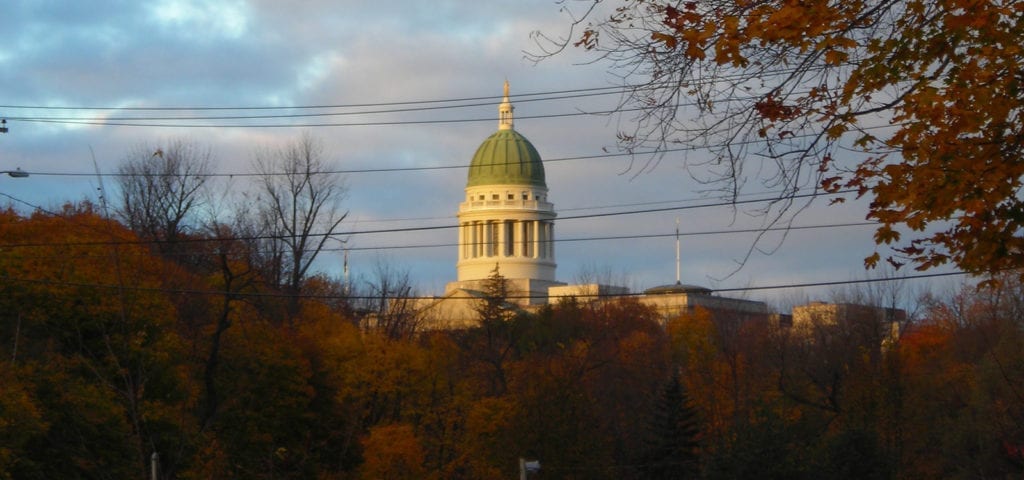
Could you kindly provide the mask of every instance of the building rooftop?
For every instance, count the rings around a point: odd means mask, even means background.
[[[696,285],[678,283],[677,283],[658,286],[650,288],[643,292],[647,295],[680,294],[681,293],[691,294],[710,295],[713,291],[708,288]]]

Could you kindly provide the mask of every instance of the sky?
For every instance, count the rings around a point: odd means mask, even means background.
[[[682,255],[681,282],[728,290],[721,294],[766,301],[773,305],[828,298],[837,287],[735,290],[862,279],[879,274],[865,271],[862,259],[875,251],[871,227],[853,226],[757,233],[765,219],[752,213],[759,205],[717,206],[722,200],[694,181],[683,163],[699,161],[703,151],[667,154],[651,169],[636,167],[647,159],[616,155],[616,132],[629,126],[630,116],[601,114],[617,106],[618,96],[530,95],[621,86],[606,64],[573,49],[536,63],[526,54],[539,52],[533,31],[557,37],[568,34],[568,5],[552,0],[481,1],[457,0],[365,2],[349,1],[192,0],[116,1],[39,0],[6,2],[0,20],[0,116],[8,120],[9,132],[0,137],[0,170],[24,169],[30,178],[0,178],[0,192],[19,209],[56,209],[64,202],[116,197],[114,173],[131,150],[183,140],[211,149],[217,174],[251,174],[255,151],[280,148],[308,133],[323,144],[327,165],[345,173],[347,218],[342,231],[452,225],[463,194],[468,164],[480,143],[497,128],[497,107],[505,80],[510,83],[518,131],[530,139],[545,160],[549,198],[562,219],[556,223],[558,278],[569,283],[598,275],[639,290],[676,281],[675,233],[678,220]],[[439,294],[455,276],[455,246],[428,247],[457,241],[454,228],[384,234],[348,235],[349,259],[353,279],[368,279],[380,263],[408,273],[420,294]],[[436,102],[402,106],[317,110],[327,112],[404,109],[409,111],[275,119],[119,122],[176,124],[172,126],[100,125],[30,121],[46,116],[90,121],[130,116],[296,114],[315,110],[189,110],[150,112],[109,109],[148,107],[286,107],[328,105],[376,105],[396,102]],[[861,200],[831,207],[820,198],[803,209],[792,225],[815,226],[865,222],[866,206]],[[340,277],[342,253],[328,250],[319,258],[318,270]],[[941,281],[914,280],[907,288],[947,289]],[[252,189],[243,176],[223,184],[236,193]],[[572,219],[564,217],[638,210],[661,211]],[[433,169],[375,172],[356,170],[404,168]],[[652,238],[594,239],[629,235]],[[764,198],[752,187],[749,199]]]

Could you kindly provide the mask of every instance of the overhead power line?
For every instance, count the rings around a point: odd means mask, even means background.
[[[833,286],[912,280],[969,275],[969,272],[956,271],[940,273],[921,274],[854,280],[809,282],[728,288],[708,289],[713,293],[725,293]],[[123,285],[22,278],[7,276],[0,276],[4,281],[55,286],[105,289],[172,294],[206,295],[219,296],[227,292],[217,290],[183,289],[160,287],[147,287],[136,285]],[[229,293],[235,297],[290,298],[298,298],[318,300],[380,300],[380,295],[364,296],[360,295],[292,294],[277,292],[243,292],[233,291]],[[581,293],[572,297],[583,299],[608,299],[646,296],[641,291],[630,293],[604,294],[593,294]],[[400,295],[385,297],[390,300],[430,300],[438,297]],[[518,300],[546,297],[538,295],[509,295],[505,299]],[[452,297],[447,300],[479,300],[475,297]]]
[[[480,95],[476,96],[435,99],[428,99],[331,104],[285,105],[270,106],[266,105],[239,105],[235,106],[215,105],[171,106],[113,106],[107,105],[77,106],[15,104],[1,104],[0,108],[15,110],[84,111],[210,111],[267,111],[366,108],[453,103],[501,100],[505,95]],[[518,93],[509,95],[510,99],[516,102],[532,101],[532,97],[545,96],[564,96],[568,98],[576,94],[584,94],[635,93],[649,90],[656,91],[664,87],[680,87],[679,83],[666,81],[643,84],[632,84]],[[760,78],[789,75],[799,70],[795,68],[762,71]],[[740,74],[718,76],[713,82],[718,82],[734,80],[745,80],[747,76]],[[681,85],[692,87],[712,82],[708,80]]]
[[[542,160],[545,165],[573,161],[622,157],[642,157],[652,155],[660,155],[683,152],[692,152],[717,148],[717,146],[691,146],[651,150],[593,154],[551,158]],[[424,166],[358,168],[352,169],[335,169],[312,172],[309,175],[354,174],[405,172],[444,170],[469,168],[470,164],[465,163],[456,164]],[[205,178],[210,177],[253,177],[293,175],[287,172],[271,172],[267,173],[249,172],[239,172],[235,173],[216,173],[192,174],[188,176]],[[25,173],[38,176],[96,177],[96,172],[54,172],[26,171]],[[154,177],[177,176],[181,174],[169,173],[165,174],[157,173],[132,173],[112,172],[101,175],[112,177]],[[760,144],[765,140],[746,140],[731,142],[730,147]],[[899,124],[862,127],[861,130],[870,131],[890,128]],[[787,136],[786,140],[798,140],[804,138],[814,138],[814,134]],[[489,163],[488,166],[501,166],[519,163],[514,161]]]
[[[395,126],[490,122],[496,121],[493,116],[477,118],[412,120],[348,122],[286,123],[143,123],[131,121],[81,120],[48,120],[23,117],[17,120],[25,122],[78,125],[135,127],[186,128],[295,128]],[[605,115],[642,110],[638,108],[616,108],[609,110],[586,112],[576,111],[568,113],[546,114],[526,116],[518,116],[517,119],[544,119],[599,115]],[[15,120],[15,116],[8,119]]]
[[[311,172],[310,175],[324,175],[339,174],[343,175],[356,174],[403,172],[432,171],[437,170],[463,169],[469,167],[468,162],[459,164],[405,167],[385,167],[346,169],[335,169],[316,172]],[[607,153],[561,157],[543,160],[544,164],[566,162],[590,159],[610,158],[628,156],[639,156],[686,151],[692,151],[691,146],[686,148],[666,149],[660,151]],[[290,173],[284,172],[259,173],[254,172],[242,172],[238,173],[222,173],[190,174],[189,176],[200,178],[213,177],[257,177],[291,175]],[[31,175],[38,176],[97,177],[95,172],[44,172],[28,171]],[[116,177],[154,177],[175,176],[179,174],[160,174],[111,172],[113,173],[103,173],[103,176]],[[498,166],[515,163],[516,162],[498,162],[487,164],[491,166]]]
[[[786,200],[855,193],[856,189],[825,193],[820,192],[792,195],[782,199],[774,197],[688,205],[585,214],[561,217],[555,220],[559,221],[653,213],[739,205],[743,204],[776,202]],[[459,224],[447,224],[443,225],[357,230],[351,230],[332,233],[329,236],[343,238],[362,235],[438,230],[460,228]],[[145,245],[167,242],[136,240],[124,240],[122,241],[94,241],[51,243],[40,243],[36,242],[9,244],[4,245],[5,248],[39,247],[59,245],[64,246],[135,245]],[[219,242],[233,240],[274,240],[288,237],[279,235],[261,235],[225,238],[188,238],[175,241],[179,244]],[[56,213],[50,212],[38,206],[1,192],[0,196],[5,197],[58,217]],[[314,238],[328,236],[328,233],[319,232],[306,235]]]
[[[164,106],[152,107],[130,106],[66,106],[14,104],[0,106],[5,109],[81,112],[107,111],[120,112],[201,112],[299,111],[303,113],[284,113],[233,115],[119,116],[97,117],[63,116],[8,116],[12,120],[28,122],[104,126],[179,128],[282,128],[305,127],[342,127],[458,123],[493,121],[492,117],[485,118],[333,123],[243,123],[239,124],[219,123],[149,123],[156,122],[246,120],[268,120],[420,112],[444,109],[466,108],[493,105],[493,101],[504,96],[489,95],[485,96],[404,101],[390,101],[363,103],[280,106]],[[664,86],[679,88],[678,83],[648,84],[596,87],[515,94],[508,97],[518,103],[559,100],[609,95],[633,95],[647,90],[655,91]],[[539,119],[586,115],[603,115],[643,110],[645,108],[626,108],[620,104],[611,110],[552,114],[518,117],[522,119]],[[760,94],[720,99],[718,103],[736,101],[749,101],[761,98]],[[762,72],[762,77],[791,74],[793,69]],[[741,75],[717,77],[716,82],[746,79]],[[698,106],[699,102],[676,102],[675,107]],[[318,110],[360,109],[366,108],[379,110],[336,111],[322,111]],[[687,85],[692,87],[704,83],[699,81]],[[808,92],[791,92],[796,96]]]
[[[824,224],[758,228],[713,230],[684,232],[619,235],[592,236],[561,238],[540,242],[556,244],[601,241],[653,239],[660,238],[710,236],[744,234],[765,232],[800,231],[839,228],[847,228],[879,225],[875,222],[851,222],[847,223]],[[384,245],[377,246],[325,247],[317,250],[309,249],[304,252],[380,251],[461,247],[465,245],[455,242],[440,243],[408,244]],[[178,257],[194,257],[206,255],[220,255],[216,252],[194,252],[160,253],[161,256]],[[59,255],[34,255],[28,256],[22,255],[18,258],[46,259],[51,258],[67,259],[68,255],[63,253]],[[82,258],[108,256],[104,253],[86,253],[77,255],[76,258]],[[56,247],[69,245],[66,243],[52,243],[44,245],[33,245],[33,247]],[[155,242],[138,242],[138,244],[151,244]],[[231,241],[231,238],[216,241]]]
[[[493,101],[484,103],[460,103],[445,105],[437,105],[369,110],[316,112],[308,113],[243,115],[206,115],[160,116],[84,117],[68,116],[55,117],[37,116],[12,116],[7,118],[15,120],[39,122],[46,121],[53,122],[90,120],[106,122],[123,121],[172,121],[195,120],[247,120],[270,119],[308,118],[365,115],[375,115],[397,113],[408,113],[477,107],[494,106]],[[581,98],[617,94],[622,92],[615,90],[608,92],[584,93],[570,95],[550,96],[535,98],[516,99],[514,103],[523,103]],[[340,107],[296,107],[301,109],[318,108],[342,108]],[[371,108],[369,106],[358,108]]]
[[[68,111],[94,111],[98,110],[119,111],[202,111],[291,110],[356,108],[367,108],[429,104],[483,101],[491,101],[503,99],[503,95],[487,95],[485,96],[461,97],[442,99],[430,99],[399,101],[387,101],[362,103],[277,106],[161,106],[153,107],[131,106],[56,106],[34,105],[0,105],[0,108],[11,109],[30,109]],[[574,89],[520,93],[510,95],[510,99],[518,101],[529,101],[531,97],[570,94],[605,92],[616,93],[631,90],[633,86],[605,86]]]

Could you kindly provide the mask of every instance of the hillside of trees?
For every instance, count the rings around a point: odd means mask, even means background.
[[[402,301],[410,286],[385,270],[374,287],[355,293],[337,280],[316,274],[310,265],[344,215],[328,200],[341,194],[318,173],[316,143],[307,138],[264,158],[259,197],[217,220],[196,220],[204,169],[202,152],[184,144],[140,151],[124,165],[120,207],[69,202],[60,211],[0,211],[0,479],[100,479],[149,478],[156,453],[159,479],[504,479],[517,477],[520,457],[541,462],[533,479],[818,478],[1018,478],[1024,470],[1024,289],[1014,274],[984,290],[970,286],[921,298],[921,312],[902,325],[897,338],[874,315],[800,330],[768,321],[743,321],[702,311],[667,320],[630,298],[598,303],[571,301],[526,314],[504,301],[508,286],[496,271],[475,307],[478,323],[460,330],[426,330]]]

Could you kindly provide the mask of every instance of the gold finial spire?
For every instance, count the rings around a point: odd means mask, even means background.
[[[513,129],[513,112],[514,108],[509,99],[509,83],[506,78],[504,85],[504,95],[502,103],[499,106],[499,130],[508,130]]]

